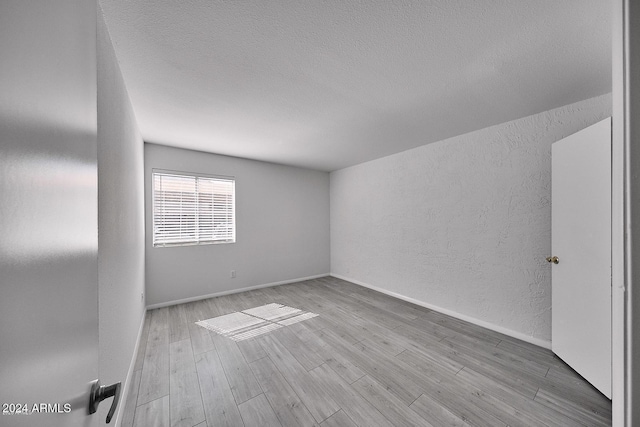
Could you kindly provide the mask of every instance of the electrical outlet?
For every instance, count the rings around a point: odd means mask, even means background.
[[[235,270],[231,270],[230,275],[231,278],[235,278],[236,276],[236,272]]]

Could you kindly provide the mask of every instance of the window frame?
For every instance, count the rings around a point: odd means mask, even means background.
[[[236,180],[234,176],[215,175],[211,174],[160,169],[153,168],[151,175],[151,189],[152,207],[151,211],[152,221],[152,248],[186,246],[215,245],[228,244],[236,243],[236,193],[235,188]],[[194,205],[196,218],[193,222],[199,231],[200,229],[199,224],[201,220],[200,213],[200,206],[197,200],[200,194],[197,190],[198,180],[215,181],[231,183],[231,200],[230,204],[231,216],[231,230],[230,237],[226,239],[200,239],[199,237],[189,238],[167,242],[166,239],[158,238],[156,233],[157,227],[157,217],[159,216],[156,211],[157,202],[156,197],[156,175],[165,176],[173,176],[181,178],[194,179],[196,188],[193,193],[195,197]],[[212,231],[216,225],[212,197],[211,220],[209,225]]]

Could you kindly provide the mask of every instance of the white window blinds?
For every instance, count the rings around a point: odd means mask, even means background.
[[[235,241],[235,183],[233,179],[154,172],[153,177],[153,246],[218,243],[229,243]]]

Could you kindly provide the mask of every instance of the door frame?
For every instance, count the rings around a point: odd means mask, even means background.
[[[640,87],[640,65],[637,65],[640,58],[640,4],[631,0],[614,0],[612,7],[612,164],[612,180],[612,253],[613,259],[612,272],[613,286],[612,291],[613,395],[613,426],[629,426],[640,423],[640,290],[634,280],[640,277],[640,259],[634,255],[634,247],[640,246],[640,227],[632,228],[634,222],[640,224],[640,180],[633,177],[640,169],[640,120],[632,120],[633,112],[640,111],[640,93],[636,87]]]

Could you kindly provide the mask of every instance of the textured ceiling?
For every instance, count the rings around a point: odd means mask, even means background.
[[[609,92],[611,88],[611,4],[602,0],[370,0],[276,0],[181,0],[100,0],[144,140],[149,142],[330,171]]]

